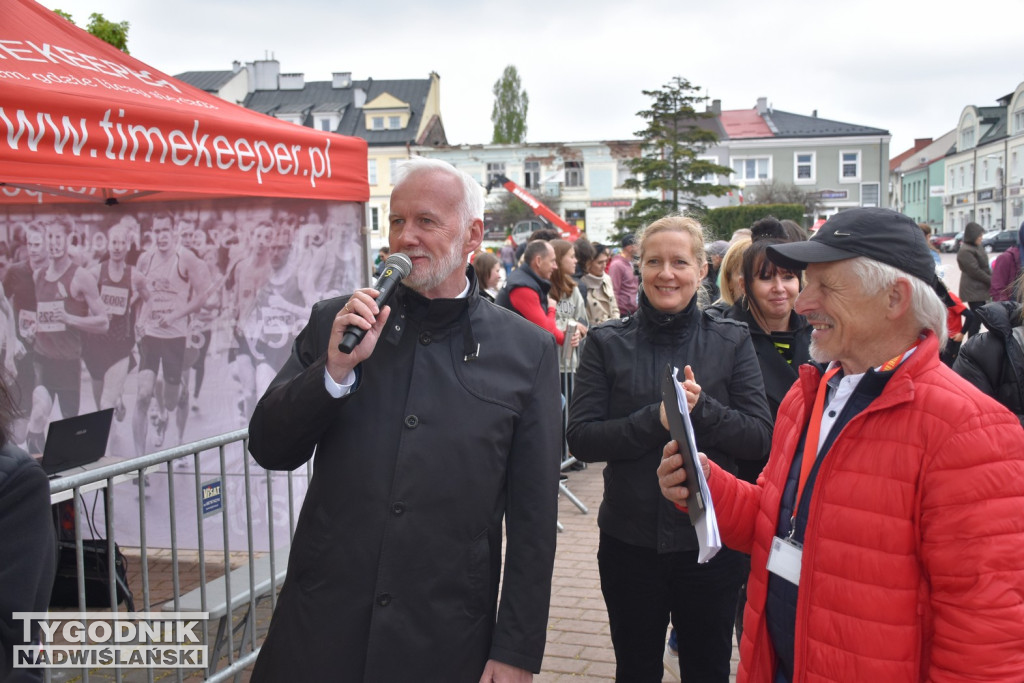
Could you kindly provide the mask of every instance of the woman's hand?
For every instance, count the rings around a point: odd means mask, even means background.
[[[701,389],[700,385],[696,383],[694,374],[690,365],[684,366],[684,380],[682,384],[686,394],[686,398],[689,412],[692,412],[698,400],[701,393]]]
[[[585,333],[585,327],[579,324],[576,324],[574,332],[572,334],[570,343],[573,348],[578,347]]]

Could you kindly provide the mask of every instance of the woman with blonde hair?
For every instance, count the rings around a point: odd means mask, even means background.
[[[754,349],[746,325],[704,314],[696,302],[707,267],[702,226],[691,217],[669,216],[651,223],[638,238],[641,274],[638,311],[632,316],[592,328],[580,362],[567,433],[570,450],[579,460],[604,463],[604,495],[597,523],[601,529],[598,563],[616,658],[617,681],[662,681],[666,630],[670,619],[678,633],[679,667],[683,680],[728,682],[737,591],[744,578],[742,555],[725,547],[706,564],[697,563],[698,541],[688,517],[660,495],[656,473],[663,446],[670,438],[661,397],[661,377],[667,366],[678,368],[698,448],[733,473],[738,459],[759,459],[769,452],[772,423]]]
[[[720,314],[735,304],[743,295],[742,277],[743,257],[744,253],[751,244],[751,237],[743,237],[732,243],[723,258],[719,272],[719,283],[720,295],[719,299],[711,304],[710,308],[715,312]]]

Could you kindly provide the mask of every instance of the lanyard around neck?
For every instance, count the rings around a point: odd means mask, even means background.
[[[795,504],[792,512],[790,537],[795,531],[795,521],[801,498],[808,478],[818,458],[821,422],[823,417],[825,401],[828,390],[828,382],[842,368],[838,364],[823,374],[818,387],[811,413],[804,446]],[[888,372],[895,368],[917,347],[919,342],[915,342],[910,348],[885,362],[877,370],[881,372]]]
[[[803,455],[795,501],[792,513],[790,536],[795,530],[795,520],[804,488],[810,473],[817,459],[821,423],[829,381],[842,368],[838,364],[824,373],[819,384],[812,409],[803,451]]]

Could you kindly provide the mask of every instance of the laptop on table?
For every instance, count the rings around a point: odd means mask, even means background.
[[[51,422],[49,426],[41,463],[44,470],[51,478],[68,470],[90,464],[99,460],[105,454],[114,411],[113,407],[106,409]]]

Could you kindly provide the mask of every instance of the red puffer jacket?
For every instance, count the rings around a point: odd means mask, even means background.
[[[795,682],[1024,681],[1024,432],[1014,416],[939,363],[936,338],[930,333],[888,382],[882,394],[845,426],[823,461],[813,491],[802,562],[795,640]],[[738,480],[713,464],[709,484],[725,544],[752,554],[738,681],[753,683],[771,683],[775,661],[764,618],[767,584],[767,558],[778,519],[781,493],[821,375],[813,366],[802,366],[800,377],[780,406],[770,459],[756,486]]]

